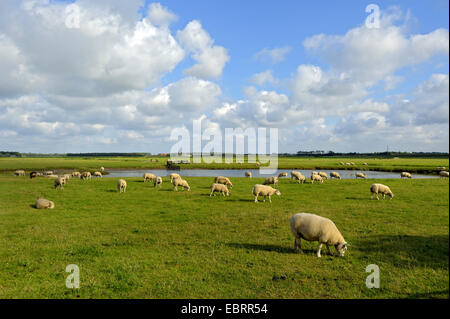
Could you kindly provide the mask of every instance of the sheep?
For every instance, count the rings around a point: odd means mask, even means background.
[[[117,188],[119,192],[119,193],[126,192],[127,184],[125,180],[123,179],[119,179],[117,184]]]
[[[146,180],[153,181],[157,178],[156,177],[154,174],[150,173],[145,173],[143,177],[144,178],[144,182],[148,181]]]
[[[449,172],[447,171],[441,171],[439,174],[441,178],[445,178],[445,177],[449,178]]]
[[[15,176],[25,176],[25,171],[23,170],[16,170],[14,173]]]
[[[291,178],[292,178],[303,184],[305,182],[306,178],[301,172],[295,171],[291,171]]]
[[[47,175],[52,175],[55,173],[52,171],[45,171],[44,174]]]
[[[341,178],[341,177],[339,173],[337,172],[331,172],[330,174],[330,178],[342,179]]]
[[[442,171],[443,170],[447,169],[445,168],[447,167],[438,167],[437,169]]]
[[[217,176],[216,178],[215,176],[214,182],[217,183],[226,185],[230,187],[231,190],[233,186],[231,182],[227,177],[221,176]]]
[[[412,175],[408,172],[401,172],[400,177],[401,175],[401,178],[405,177],[411,179],[412,177]]]
[[[74,172],[72,172],[71,175],[72,177],[76,177],[80,178],[81,174],[80,172],[76,171]]]
[[[328,179],[328,175],[324,172],[319,172],[318,175],[319,175],[324,179]]]
[[[366,166],[369,165],[365,162],[363,162],[362,165]]]
[[[100,167],[100,171],[103,172],[105,171],[105,168],[104,167]]]
[[[81,179],[85,180],[86,179],[91,179],[91,173],[86,171],[87,172],[82,172],[80,176],[81,178]]]
[[[181,177],[180,175],[176,173],[172,173],[171,175],[170,173],[170,182],[172,183],[174,179],[181,178]]]
[[[382,184],[374,183],[376,184],[372,184],[370,188],[371,194],[371,199],[373,199],[373,194],[375,194],[378,201],[379,199],[378,194],[382,194],[383,195],[383,199],[385,199],[385,195],[388,195],[390,198],[391,200],[394,196],[394,195],[388,186]]]
[[[71,177],[71,174],[64,174],[63,176],[65,179],[67,183],[68,179],[69,181]]]
[[[158,186],[161,187],[163,181],[161,177],[159,176],[157,176],[154,180],[154,187]]]
[[[329,254],[333,255],[329,247],[330,245],[334,246],[339,256],[343,257],[347,248],[347,243],[333,221],[327,218],[318,215],[306,213],[297,213],[290,218],[290,228],[295,238],[294,243],[294,250],[299,250],[301,253],[301,239],[309,241],[318,241],[318,248],[315,255],[320,258],[322,245],[325,244]]]
[[[352,164],[348,162],[347,161],[346,165],[349,166]]]
[[[281,172],[278,176],[279,178],[283,177],[287,177],[288,175],[288,173],[286,172]]]
[[[354,162],[350,162],[350,165],[354,166],[356,164]]]
[[[344,162],[340,162],[340,165],[345,165]]]
[[[314,181],[319,181],[317,182],[323,183],[323,179],[320,175],[316,174],[312,174],[311,177],[311,182],[313,185]]]
[[[64,189],[64,185],[66,184],[65,178],[63,177],[59,177],[55,179],[54,184],[54,188],[60,187],[60,189]]]
[[[49,200],[42,198],[39,197],[36,201],[35,206],[36,209],[53,209],[55,206],[53,202]]]
[[[31,171],[29,177],[30,175],[30,179],[34,178],[38,176],[37,174],[39,174],[37,172],[33,171],[32,173]]]
[[[252,177],[252,173],[248,171],[245,172],[245,177],[247,177],[251,178]]]
[[[51,178],[55,179],[59,177],[58,175],[52,174],[50,175],[46,175],[47,178]]]
[[[93,173],[93,176],[100,177],[102,178],[102,173],[98,171],[97,171]]]
[[[365,179],[366,177],[364,173],[358,172],[360,173],[356,173],[356,178],[361,178]]]
[[[311,174],[314,175],[318,175],[319,173],[315,171],[312,171]]]
[[[275,194],[279,196],[281,195],[281,192],[277,189],[275,189],[270,186],[263,185],[259,184],[255,184],[252,190],[252,192],[255,197],[255,198],[254,202],[257,203],[258,201],[258,197],[259,195],[264,196],[264,203],[267,195],[269,197],[269,201],[271,204],[271,196]]]
[[[174,178],[172,182],[175,191],[178,191],[177,187],[180,186],[181,186],[188,191],[190,191],[190,187],[187,181],[180,178]]]
[[[210,190],[211,189],[210,197],[214,194],[215,197],[215,192],[220,192],[224,197],[225,195],[229,196],[229,191],[226,185],[216,183],[212,183]]]
[[[263,185],[269,185],[274,184],[272,185],[277,186],[278,184],[278,177],[274,176],[266,178],[264,182],[263,181]]]

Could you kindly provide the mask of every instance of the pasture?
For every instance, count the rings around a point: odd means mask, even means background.
[[[87,181],[72,178],[63,190],[54,190],[52,179],[42,178],[16,177],[4,172],[0,177],[0,298],[449,298],[449,179],[375,180],[329,180],[321,184],[297,184],[283,177],[278,187],[283,195],[272,197],[272,202],[253,203],[252,185],[263,182],[262,178],[232,178],[233,186],[230,197],[209,197],[209,188],[214,178],[198,177],[186,178],[192,190],[174,192],[166,177],[160,190],[138,178],[127,178],[128,185],[126,193],[119,194],[116,188],[117,178],[100,178]],[[292,248],[294,240],[289,228],[289,218],[297,212],[310,212],[333,219],[350,246],[344,258],[327,255],[326,249],[322,249],[322,259],[315,256],[316,242],[303,242],[304,254],[295,253]],[[393,200],[370,200],[369,186],[377,181],[390,186],[395,195]],[[80,267],[80,289],[65,288],[66,267],[70,263]],[[364,270],[371,263],[380,267],[380,289],[368,289],[364,283],[368,274]],[[56,206],[54,210],[38,210],[32,207],[38,195],[54,201]],[[95,165],[110,166],[101,161]],[[440,165],[439,159],[432,165]]]

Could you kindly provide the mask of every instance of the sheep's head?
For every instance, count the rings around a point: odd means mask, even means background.
[[[338,252],[340,257],[343,257],[347,249],[347,243],[345,242],[343,243],[342,243],[335,245],[335,247],[337,251]]]
[[[394,196],[394,194],[392,192],[389,192],[388,195],[390,198],[391,200]]]
[[[281,192],[277,189],[276,188],[275,193],[276,195],[280,196],[281,194]]]

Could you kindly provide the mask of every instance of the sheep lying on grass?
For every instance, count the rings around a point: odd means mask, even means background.
[[[382,184],[376,183],[374,184],[372,184],[370,188],[371,194],[371,199],[373,199],[373,194],[375,194],[378,201],[379,199],[378,194],[382,194],[383,195],[383,199],[385,199],[385,195],[388,195],[390,198],[391,200],[394,196],[394,195],[388,186]]]
[[[43,198],[39,198],[36,200],[35,207],[35,208],[40,209],[53,209],[55,206],[53,202],[49,200]]]
[[[174,178],[172,182],[175,191],[178,191],[178,186],[182,186],[184,188],[182,189],[187,189],[187,191],[190,191],[190,187],[187,181],[180,178]]]
[[[280,196],[281,194],[281,192],[277,189],[275,189],[270,186],[263,185],[259,184],[255,184],[252,190],[252,192],[255,197],[254,201],[255,201],[256,204],[258,201],[258,196],[264,196],[264,203],[267,196],[269,197],[269,201],[271,204],[271,196],[275,194],[276,195]]]
[[[145,173],[143,177],[144,178],[144,182],[148,181],[146,180],[150,181],[154,181],[156,178],[156,176],[154,174],[150,173]]]
[[[311,182],[313,185],[314,181],[319,181],[317,182],[323,183],[323,179],[320,175],[316,174],[313,173],[311,176]]]
[[[274,176],[268,178],[267,177],[263,183],[263,185],[269,185],[274,184],[272,185],[277,186],[278,184],[278,177]]]
[[[412,177],[412,175],[408,172],[401,172],[400,176],[402,177],[400,178],[404,178],[405,177],[411,179]]]
[[[246,172],[245,173],[245,177],[247,177],[251,178],[252,177],[252,173],[248,171]]]
[[[127,183],[126,182],[124,179],[119,179],[117,184],[117,188],[119,192],[119,193],[126,192]]]
[[[449,178],[449,172],[447,171],[441,171],[439,174],[441,178]]]
[[[330,174],[330,178],[342,179],[341,178],[341,177],[338,172],[331,172]]]
[[[154,180],[154,187],[158,186],[161,187],[163,181],[161,177],[159,176],[157,176]]]
[[[344,255],[348,245],[334,223],[330,219],[313,214],[303,213],[298,213],[291,217],[290,222],[290,228],[295,238],[294,245],[294,250],[298,249],[301,253],[301,239],[309,241],[319,241],[318,248],[316,253],[317,257],[321,258],[321,249],[323,244],[327,246],[328,253],[332,254],[329,247],[330,245],[334,246],[340,257]]]
[[[25,171],[23,170],[16,170],[14,173],[15,176],[25,176]]]
[[[216,178],[215,176],[214,182],[217,183],[226,185],[230,187],[230,190],[233,186],[231,182],[227,177],[221,176],[217,176]]]
[[[172,173],[171,175],[170,173],[170,182],[172,183],[174,179],[178,178],[182,178],[181,177],[180,175],[176,173]]]
[[[215,197],[215,192],[219,192],[220,193],[224,196],[226,195],[229,196],[229,191],[226,185],[216,183],[212,183],[210,190],[211,188],[210,198],[213,194]]]
[[[364,174],[360,172],[355,174],[356,178],[360,178],[365,179],[366,178],[365,174]]]

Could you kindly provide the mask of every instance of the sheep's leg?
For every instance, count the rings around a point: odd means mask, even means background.
[[[270,204],[271,202],[271,195],[268,195],[269,199]]]
[[[330,249],[329,245],[327,243],[326,247],[327,247],[328,254],[333,256],[333,254]]]
[[[296,250],[296,252],[298,247],[298,251],[298,252],[302,252],[301,245],[301,238],[295,238],[294,245],[294,250]]]
[[[383,194],[383,200],[385,200],[385,194]]]
[[[320,258],[321,257],[321,253],[322,243],[319,242],[319,243],[316,255]]]
[[[266,199],[266,195],[264,195],[264,199],[263,201],[264,203]]]
[[[377,193],[376,196],[377,200],[379,200],[379,197]]]
[[[257,203],[258,201],[257,197],[258,199],[258,195],[255,195],[255,199],[254,202]]]

